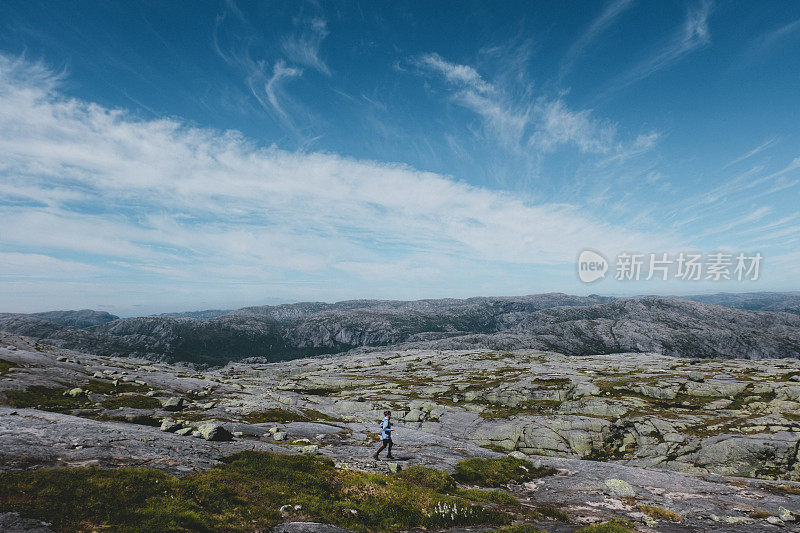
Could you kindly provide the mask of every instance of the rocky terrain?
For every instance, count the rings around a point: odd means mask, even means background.
[[[517,519],[550,531],[574,531],[583,525],[617,518],[629,520],[640,531],[789,531],[800,513],[800,365],[796,359],[737,360],[682,358],[644,352],[575,356],[537,350],[442,350],[399,347],[358,349],[345,354],[272,363],[233,362],[213,370],[141,359],[92,355],[55,347],[12,334],[0,335],[0,473],[54,466],[146,467],[178,476],[205,471],[233,453],[247,451],[317,454],[332,458],[338,470],[394,474],[420,465],[452,472],[462,459],[517,456],[556,470],[552,476],[500,487],[530,510],[558,508],[567,515],[524,513]],[[378,422],[384,409],[394,410],[397,461],[373,460]],[[5,504],[0,527],[46,532],[51,528]],[[280,508],[287,524],[300,517]],[[560,308],[552,320],[569,310]]]
[[[424,300],[410,302],[362,300],[334,303],[306,303],[244,308],[217,316],[213,311],[199,313],[198,318],[164,316],[129,318],[107,321],[102,317],[94,317],[97,323],[84,327],[86,320],[76,316],[71,323],[64,316],[0,314],[0,331],[28,336],[61,347],[116,356],[130,356],[167,361],[185,361],[215,366],[243,359],[266,362],[343,352],[362,346],[382,347],[404,343],[405,348],[444,350],[484,349],[507,350],[534,349],[577,355],[646,352],[685,357],[749,358],[796,357],[800,354],[800,316],[791,313],[744,310],[674,298],[652,297],[617,299],[597,296],[579,297],[556,293],[521,297]]]

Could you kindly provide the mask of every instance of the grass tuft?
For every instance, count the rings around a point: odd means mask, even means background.
[[[555,474],[556,470],[549,467],[538,467],[529,461],[508,456],[502,458],[484,459],[475,458],[462,461],[457,464],[454,477],[457,481],[482,486],[495,487],[510,483],[520,483]]]
[[[665,520],[673,522],[683,522],[683,517],[678,513],[655,505],[639,504],[637,507],[642,513],[655,519]]]

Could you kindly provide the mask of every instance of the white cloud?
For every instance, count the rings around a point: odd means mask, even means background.
[[[521,97],[511,97],[510,92],[488,82],[471,66],[458,64],[447,61],[436,54],[428,54],[417,59],[416,64],[424,69],[442,75],[447,82],[456,89],[454,101],[479,115],[483,120],[486,130],[507,149],[526,153],[532,150],[546,152],[565,146],[575,146],[582,152],[597,153],[607,152],[614,145],[615,125],[592,119],[591,110],[572,111],[561,98],[551,99],[543,97],[532,99],[528,91],[524,91]]]
[[[179,282],[214,279],[220,282],[291,282],[300,275],[326,280],[363,270],[374,283],[401,283],[406,269],[410,280],[425,276],[447,278],[467,264],[481,262],[501,280],[507,264],[537,265],[572,262],[578,249],[588,246],[608,250],[643,248],[659,241],[666,250],[677,239],[630,231],[621,226],[589,218],[574,206],[559,204],[529,205],[509,193],[481,188],[402,165],[351,159],[332,154],[292,152],[255,146],[237,133],[189,127],[176,119],[140,121],[123,112],[64,97],[53,89],[57,81],[0,55],[0,190],[28,198],[30,205],[0,205],[1,244],[5,249],[35,249],[39,255],[79,254],[86,262],[131,273]],[[575,143],[574,130],[566,129],[556,134]],[[392,264],[410,264],[408,269],[388,268]],[[421,260],[423,253],[429,265],[411,265]]]
[[[29,278],[60,279],[68,280],[73,279],[90,278],[107,272],[107,270],[96,266],[79,262],[62,260],[47,255],[31,253],[6,253],[0,252],[0,279],[25,279]]]
[[[576,112],[568,109],[562,100],[544,101],[535,106],[535,112],[540,117],[538,130],[530,137],[529,143],[546,151],[554,149],[557,145],[573,144],[584,152],[594,152],[599,153],[608,151],[615,134],[615,126],[611,124],[603,124],[591,118],[591,111],[585,110]]]
[[[480,93],[489,93],[494,91],[492,85],[486,82],[474,68],[470,66],[449,62],[437,54],[434,53],[421,56],[418,60],[419,64],[442,74],[449,82],[471,88]]]

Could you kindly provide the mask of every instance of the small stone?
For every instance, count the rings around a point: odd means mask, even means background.
[[[196,430],[191,433],[192,437],[197,438],[202,438],[202,433],[199,431]]]
[[[85,394],[85,391],[81,388],[74,388],[64,392],[63,395],[75,398]]]
[[[190,427],[185,427],[181,429],[180,429],[174,432],[178,435],[184,436],[189,435],[193,433],[193,429]]]
[[[650,527],[653,527],[657,525],[658,521],[655,519],[647,515],[643,515],[642,520],[644,524]]]
[[[693,381],[700,382],[704,381],[705,377],[703,373],[698,371],[693,371],[688,374],[689,379]]]
[[[268,431],[269,434],[275,434],[276,432],[280,431],[280,427],[279,429],[276,425],[275,427],[270,428]]]
[[[783,507],[780,507],[778,511],[779,519],[785,522],[790,521],[794,521],[795,519],[793,513],[789,510]]]
[[[243,436],[243,432],[239,431],[234,431],[232,434],[233,436],[238,438]]]
[[[315,455],[319,453],[319,447],[320,446],[311,444],[312,445],[306,445],[301,447],[300,450],[302,454],[313,455]]]
[[[527,456],[523,453],[519,451],[513,451],[508,454],[508,455],[513,458],[522,460],[526,458]]]
[[[285,432],[278,431],[274,433],[273,432],[272,439],[276,441],[281,441],[285,440],[287,436]]]
[[[94,372],[93,377],[96,378],[105,378],[105,375],[102,373],[98,371],[99,372]]]
[[[770,516],[765,519],[769,524],[781,526],[784,525],[784,521],[779,518],[775,516]]]
[[[390,472],[392,473],[396,473],[401,470],[401,468],[399,464],[395,462],[389,462],[387,465]]]

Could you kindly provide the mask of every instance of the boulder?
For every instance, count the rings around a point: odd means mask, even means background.
[[[166,418],[162,420],[160,428],[161,431],[168,432],[175,432],[182,428],[182,424],[179,423],[169,418]]]
[[[211,421],[203,424],[198,427],[198,429],[203,439],[210,441],[226,441],[233,440],[233,435],[221,424],[215,421]]]
[[[176,397],[171,397],[161,400],[162,408],[167,411],[178,411],[184,408],[184,399],[181,397],[174,396]]]
[[[301,446],[300,451],[302,454],[311,455],[317,455],[319,452],[319,446],[314,444],[310,444],[310,445]]]
[[[636,493],[629,483],[620,479],[613,478],[605,480],[604,492],[610,496],[616,498],[631,497],[635,497]]]

